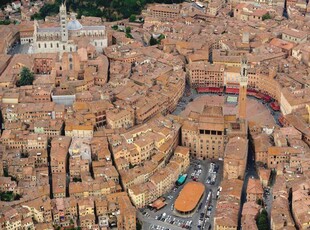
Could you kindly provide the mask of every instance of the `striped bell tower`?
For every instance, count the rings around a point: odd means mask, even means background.
[[[67,14],[66,3],[62,3],[60,7],[60,17],[61,33],[61,40],[62,42],[66,42],[68,41],[68,37],[67,20]]]

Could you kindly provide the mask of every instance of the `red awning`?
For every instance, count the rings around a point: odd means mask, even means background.
[[[258,92],[257,94],[256,92],[256,97],[260,99],[263,99],[264,98],[264,94]]]
[[[270,102],[272,98],[268,95],[263,94],[263,100],[267,101],[265,102]]]
[[[281,125],[284,126],[285,122],[285,118],[282,116],[280,116],[278,120]]]
[[[247,89],[247,93],[257,93],[257,91],[253,89]]]
[[[217,87],[209,87],[211,91],[216,92],[223,92],[223,88]]]
[[[223,92],[223,88],[217,87],[198,87],[197,90],[198,93],[203,93],[207,92],[214,93],[219,93]]]
[[[248,97],[249,96],[252,96],[257,97],[257,93],[255,92],[247,92]]]
[[[272,102],[270,105],[273,110],[275,111],[279,111],[280,109],[280,107],[278,103],[276,102]]]
[[[239,94],[239,88],[226,88],[226,93],[233,94]]]

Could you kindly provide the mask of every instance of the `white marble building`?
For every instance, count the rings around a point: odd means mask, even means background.
[[[106,30],[105,26],[84,26],[76,19],[74,13],[69,21],[67,17],[66,7],[63,3],[60,7],[60,27],[53,27],[41,28],[36,21],[34,24],[33,53],[42,53],[65,52],[73,52],[77,51],[80,42],[90,44],[92,44],[96,48],[97,52],[101,53],[103,52],[103,48],[107,47],[107,39]]]

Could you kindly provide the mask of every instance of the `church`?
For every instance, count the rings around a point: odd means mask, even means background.
[[[32,51],[33,53],[37,53],[74,52],[79,48],[79,44],[84,46],[89,44],[93,45],[98,53],[103,53],[103,48],[107,47],[107,37],[106,30],[105,26],[84,26],[76,19],[75,14],[70,14],[70,20],[68,20],[67,13],[66,5],[62,4],[60,7],[60,25],[57,27],[42,27],[41,29],[37,21],[35,21],[34,26],[34,35]]]

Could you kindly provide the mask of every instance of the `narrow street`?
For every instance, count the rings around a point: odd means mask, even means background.
[[[242,229],[241,222],[241,216],[243,205],[246,201],[246,191],[249,178],[259,178],[257,173],[255,163],[254,156],[254,151],[250,142],[248,146],[248,154],[246,170],[243,186],[242,188],[241,199],[239,214],[238,221],[238,228],[239,230]]]
[[[49,141],[47,148],[47,152],[48,168],[49,183],[50,187],[50,198],[53,199],[53,189],[52,176],[51,161],[51,144]]]

